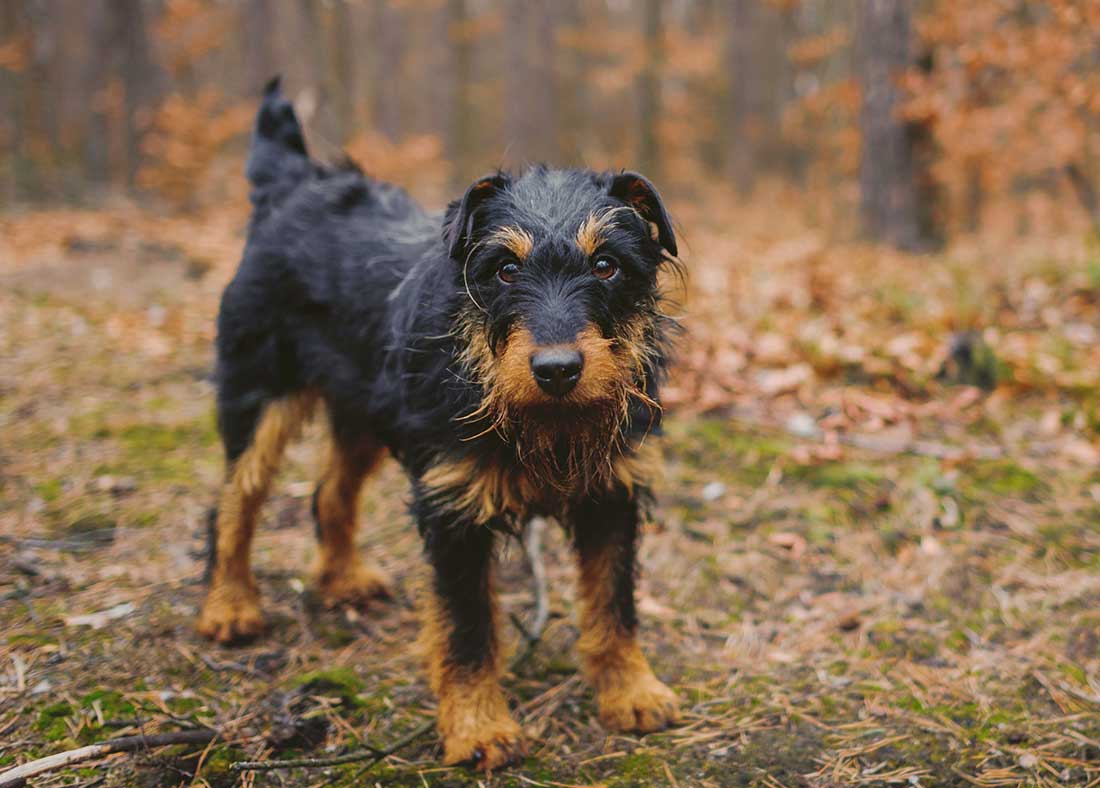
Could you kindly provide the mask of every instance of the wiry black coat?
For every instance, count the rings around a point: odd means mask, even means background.
[[[587,171],[532,168],[510,184],[502,198],[467,216],[458,200],[443,215],[426,213],[403,189],[367,177],[351,162],[329,166],[310,161],[293,109],[272,83],[258,119],[248,170],[254,211],[242,264],[223,296],[218,323],[218,410],[227,456],[231,462],[244,451],[265,403],[308,388],[322,393],[338,440],[351,444],[367,435],[381,439],[415,479],[438,456],[465,456],[501,439],[495,432],[470,441],[484,427],[461,420],[482,402],[481,385],[464,375],[459,360],[464,348],[454,329],[457,315],[472,302],[490,305],[490,337],[500,340],[519,311],[540,308],[550,312],[562,306],[545,304],[544,292],[494,294],[492,261],[481,261],[477,250],[457,260],[452,256],[479,224],[491,224],[498,214],[521,214],[529,227],[576,225],[593,209],[622,205],[607,193],[611,175]],[[597,304],[596,322],[611,330],[617,310],[630,311],[633,299],[652,298],[652,281],[665,258],[656,239],[640,250],[635,236],[623,235],[621,242],[633,247],[622,257],[651,270],[639,271],[640,292],[622,291],[619,303]],[[673,322],[660,318],[643,386],[648,397],[658,402],[657,385],[666,365],[666,334]],[[660,412],[636,400],[624,429],[632,438],[659,427]],[[572,299],[582,308],[593,307],[581,292]]]
[[[218,414],[229,468],[213,527],[210,584],[198,630],[223,642],[258,633],[263,623],[248,557],[257,514],[286,442],[318,397],[329,415],[335,446],[313,502],[320,543],[319,589],[339,602],[384,590],[382,575],[357,557],[353,539],[359,486],[386,446],[412,477],[412,507],[433,574],[424,614],[429,676],[439,698],[439,724],[446,763],[474,760],[492,769],[523,753],[522,735],[501,695],[492,566],[496,534],[535,513],[553,514],[571,530],[578,566],[579,650],[604,723],[617,730],[656,730],[676,718],[676,696],[656,679],[635,640],[635,555],[651,475],[638,444],[660,424],[658,385],[667,364],[667,335],[676,326],[662,312],[657,272],[676,258],[676,243],[667,213],[653,185],[638,174],[532,168],[515,178],[499,173],[479,179],[441,215],[426,214],[402,189],[367,178],[353,163],[324,166],[309,159],[298,121],[275,81],[269,86],[258,118],[248,170],[254,210],[243,260],[222,298],[217,339]]]

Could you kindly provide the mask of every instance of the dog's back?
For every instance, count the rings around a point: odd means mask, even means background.
[[[387,305],[407,277],[410,268],[440,241],[438,226],[401,188],[367,178],[350,159],[331,166],[310,159],[294,108],[282,94],[277,79],[268,84],[257,119],[247,169],[254,209],[241,266],[224,292],[219,316],[217,338],[219,417],[228,459],[232,462],[245,449],[255,429],[258,416],[267,403],[306,389],[322,389],[351,404],[376,401],[371,389],[384,362],[389,330]],[[356,330],[345,330],[351,317]]]

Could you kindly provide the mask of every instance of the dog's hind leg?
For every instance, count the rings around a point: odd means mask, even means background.
[[[214,529],[213,560],[209,589],[197,625],[200,633],[223,643],[255,636],[263,627],[258,590],[250,568],[250,548],[260,507],[265,499],[287,443],[295,436],[311,411],[313,397],[301,394],[269,402],[254,420],[255,427],[241,452],[232,448],[236,442],[227,439],[227,446],[231,447],[228,458],[227,477],[220,496]]]
[[[320,557],[317,581],[323,602],[329,607],[344,602],[363,604],[373,598],[390,596],[389,581],[377,566],[363,562],[355,548],[354,539],[360,489],[365,478],[377,467],[384,453],[384,448],[370,437],[352,441],[338,439],[334,436],[330,444],[326,469],[314,495],[313,510],[320,547]]]

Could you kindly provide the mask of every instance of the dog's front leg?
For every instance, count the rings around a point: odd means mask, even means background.
[[[420,518],[433,580],[427,597],[424,635],[427,647],[430,684],[438,697],[438,728],[443,740],[446,764],[473,763],[486,770],[497,768],[524,755],[525,747],[521,730],[511,716],[499,683],[501,664],[496,627],[498,615],[493,584],[493,531],[486,525],[458,522],[431,512]]]
[[[632,730],[646,732],[661,729],[676,719],[678,706],[675,694],[654,675],[636,640],[637,621],[634,596],[636,565],[636,544],[639,528],[639,508],[637,496],[620,485],[607,493],[582,500],[573,510],[574,545],[579,565],[579,601],[581,634],[578,644],[584,674],[595,690],[600,720],[607,728],[623,731]]]

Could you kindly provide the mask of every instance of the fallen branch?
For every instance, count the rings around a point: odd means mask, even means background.
[[[24,785],[27,779],[33,776],[82,762],[99,758],[112,754],[142,750],[165,746],[183,744],[206,744],[218,736],[218,731],[211,729],[201,729],[146,735],[137,735],[122,737],[33,760],[0,774],[0,788],[13,788]]]
[[[262,771],[293,768],[319,768],[353,763],[366,762],[351,782],[356,783],[359,777],[371,767],[415,741],[432,730],[435,725],[434,720],[429,720],[386,747],[380,748],[368,746],[339,756],[278,760],[234,762],[230,767],[233,772]],[[515,615],[512,619],[525,641],[525,647],[511,663],[510,669],[515,670],[528,658],[540,640],[549,616],[549,596],[546,572],[541,549],[541,537],[546,524],[541,518],[534,518],[525,530],[523,544],[532,575],[535,599],[535,616],[529,631]]]
[[[314,768],[332,766],[365,761],[369,761],[368,767],[395,753],[430,731],[434,726],[434,720],[429,720],[385,748],[366,747],[343,755],[330,757],[259,761],[239,761],[232,764],[230,769],[236,772],[255,771],[265,771],[289,768]]]

